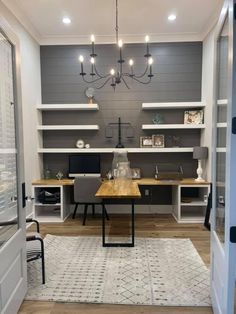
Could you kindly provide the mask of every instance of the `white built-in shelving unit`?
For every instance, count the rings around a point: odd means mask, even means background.
[[[178,223],[203,223],[204,221],[207,204],[208,197],[210,190],[210,184],[200,185],[180,185],[173,189],[173,215]],[[191,195],[193,194],[194,196],[185,197],[185,195]]]
[[[41,222],[63,222],[67,218],[70,213],[69,187],[58,184],[59,185],[44,185],[46,186],[38,185],[33,185],[32,190],[33,197],[35,200],[33,206],[33,214],[34,218]],[[58,193],[60,197],[60,202],[55,204],[44,202],[40,202],[40,193],[44,190],[50,193]]]

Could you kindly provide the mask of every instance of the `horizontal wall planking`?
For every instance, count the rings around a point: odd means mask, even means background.
[[[205,107],[205,103],[201,102],[168,102],[164,103],[143,103],[142,105],[142,109],[150,110],[155,109],[186,109],[197,108],[201,108]]]
[[[203,129],[205,128],[205,124],[146,124],[142,125],[142,127],[143,130],[162,129]]]
[[[39,130],[99,130],[99,126],[97,125],[38,125],[37,128]]]
[[[67,148],[39,148],[37,153],[112,153],[118,151],[120,151],[121,149],[116,148],[91,148],[87,149]],[[129,153],[189,153],[193,152],[193,148],[191,147],[170,147],[166,148],[126,148],[122,149],[123,150],[128,152]]]
[[[44,111],[45,110],[82,110],[89,110],[87,111],[94,110],[99,110],[99,108],[98,104],[40,104],[42,105],[37,105],[36,109]]]

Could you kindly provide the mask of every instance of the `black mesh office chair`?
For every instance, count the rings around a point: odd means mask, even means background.
[[[36,225],[36,232],[27,232],[26,235],[26,256],[27,262],[30,262],[34,260],[41,259],[42,265],[42,283],[45,284],[45,266],[44,249],[44,245],[43,240],[40,234],[39,225],[38,221],[30,218],[26,219],[26,223],[35,223]],[[0,222],[0,226],[8,226],[17,224],[17,220],[10,220],[12,221],[8,221]]]
[[[107,220],[109,220],[109,216],[108,215],[104,204],[95,197],[95,195],[101,184],[101,179],[98,177],[76,177],[74,181],[74,201],[76,205],[75,206],[74,212],[72,217],[74,220],[78,207],[78,205],[84,205],[83,225],[86,225],[85,224],[87,216],[88,205],[92,206],[93,215],[95,212],[95,205],[99,205],[104,207]]]

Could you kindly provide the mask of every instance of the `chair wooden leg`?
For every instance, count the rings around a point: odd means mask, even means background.
[[[74,211],[72,218],[73,219],[75,219],[76,211],[77,213],[78,203],[76,203]]]
[[[84,213],[83,220],[83,224],[84,226],[86,221],[87,215],[88,204],[85,204],[84,207]]]
[[[95,213],[95,204],[92,204],[92,214],[94,217]]]

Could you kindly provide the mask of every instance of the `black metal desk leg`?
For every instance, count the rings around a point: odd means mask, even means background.
[[[134,199],[131,199],[132,213],[132,221],[131,223],[132,227],[131,225],[132,231],[132,246],[134,246],[135,230],[135,224],[134,209]]]
[[[106,212],[104,204],[104,202],[102,202],[102,238],[103,246],[105,246],[105,222]]]

